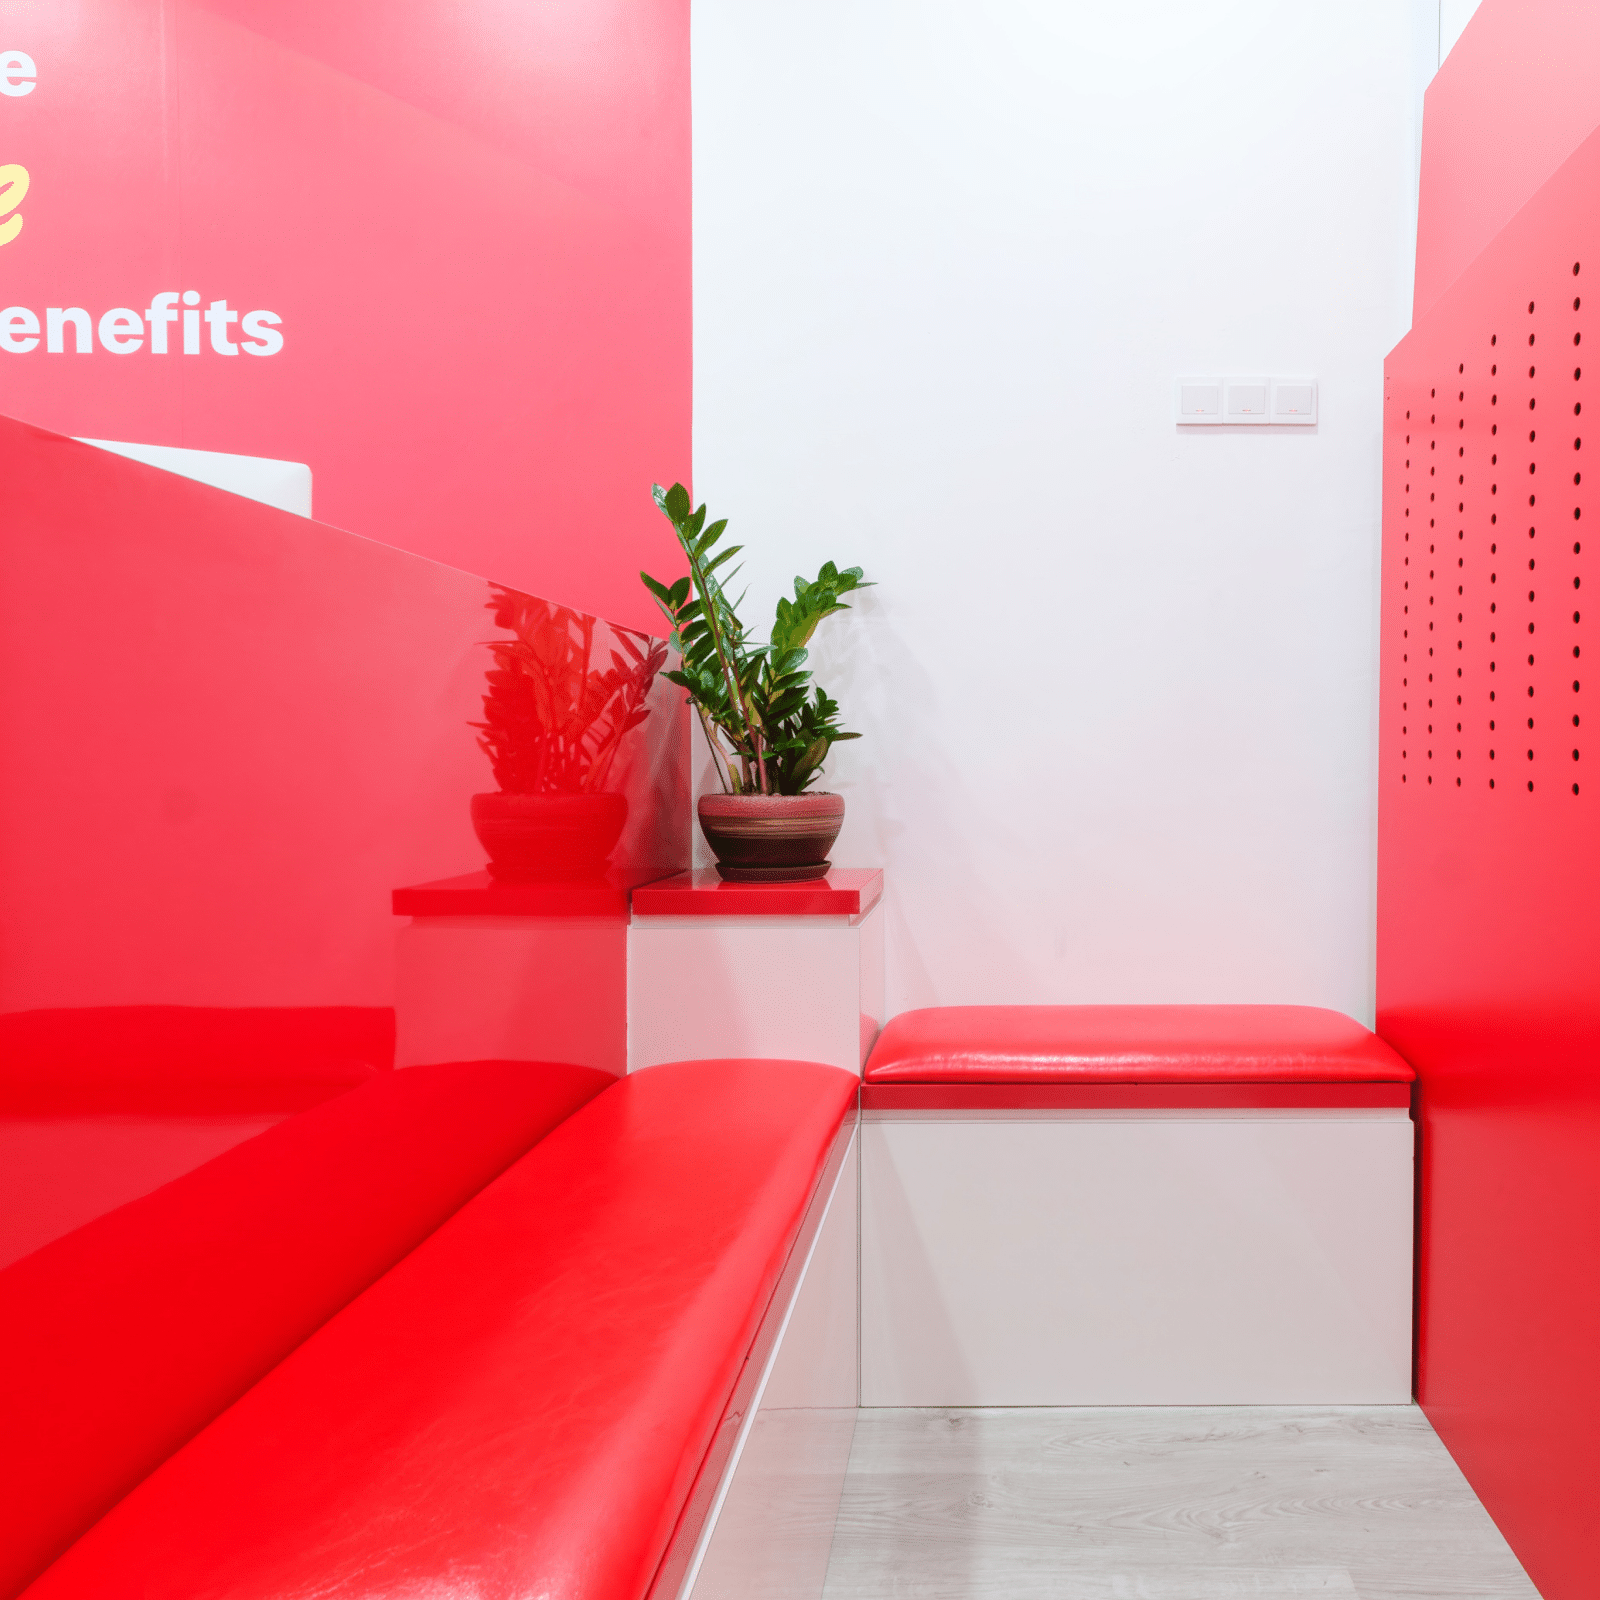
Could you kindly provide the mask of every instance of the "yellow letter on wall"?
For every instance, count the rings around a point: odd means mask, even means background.
[[[26,168],[16,164],[0,165],[0,218],[15,211],[27,194],[30,180]],[[0,224],[0,247],[18,237],[23,225],[23,217],[17,215]]]

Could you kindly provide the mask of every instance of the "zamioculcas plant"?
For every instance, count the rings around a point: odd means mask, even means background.
[[[767,643],[750,639],[724,587],[738,572],[725,566],[744,546],[717,547],[727,526],[726,518],[707,525],[705,505],[694,509],[682,484],[652,486],[655,502],[672,525],[689,563],[689,574],[669,586],[642,572],[640,577],[669,622],[671,646],[681,653],[681,665],[662,675],[685,689],[698,714],[725,794],[799,796],[818,778],[833,743],[860,737],[839,727],[839,705],[804,670],[811,638],[823,618],[850,609],[839,597],[867,585],[858,566],[841,571],[829,561],[813,581],[794,578],[794,599],[779,598]]]

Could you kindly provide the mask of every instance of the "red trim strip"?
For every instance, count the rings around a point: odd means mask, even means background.
[[[1152,1083],[1089,1084],[865,1084],[861,1094],[862,1111],[1120,1109],[1410,1108],[1411,1084],[1390,1082],[1312,1083],[1176,1084]]]

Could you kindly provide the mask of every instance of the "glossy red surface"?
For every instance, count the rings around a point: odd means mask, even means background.
[[[9,15],[5,48],[27,51],[39,68],[33,92],[3,99],[4,160],[30,171],[21,232],[4,249],[5,306],[82,308],[91,336],[82,355],[68,325],[57,349],[0,350],[7,413],[66,434],[240,453],[310,464],[319,518],[651,632],[658,618],[636,572],[677,573],[682,557],[648,493],[651,481],[689,480],[691,439],[690,127],[687,0],[482,0],[468,7],[447,0],[86,0]],[[261,345],[238,320],[220,329],[197,319],[217,301],[235,315],[270,309],[283,347],[274,354],[221,354],[214,342]],[[196,293],[193,354],[175,321],[158,355],[144,311],[187,290]],[[139,344],[119,355],[94,331],[114,308],[130,308]]]
[[[1600,121],[1600,10],[1588,0],[1483,0],[1426,90],[1421,152],[1414,313],[1418,322]]]
[[[1033,1110],[1207,1109],[1404,1108],[1411,1105],[1411,1085],[1402,1082],[1212,1083],[971,1083],[868,1082],[862,1086],[862,1111]]]
[[[579,917],[602,916],[627,920],[631,893],[639,886],[675,875],[672,870],[652,866],[610,870],[599,878],[542,883],[509,883],[480,872],[394,890],[391,903],[395,915],[418,917],[489,916]]]
[[[1584,464],[1597,444],[1588,341],[1600,270],[1600,135],[1590,135],[1419,322],[1386,363],[1377,1026],[1417,1067],[1422,1130],[1418,1398],[1547,1600],[1588,1600],[1596,1574],[1596,1435],[1600,1430],[1600,1274],[1600,1073],[1593,1044],[1600,1027],[1599,833],[1590,731],[1594,639],[1583,584],[1594,582]],[[1478,117],[1509,138],[1528,93],[1512,55],[1478,80]]]
[[[394,1013],[389,1007],[204,1007],[151,1005],[53,1008],[0,1014],[0,1114],[178,1113],[297,1112],[368,1080],[391,1064],[394,1051]]]
[[[393,1062],[397,985],[393,887],[482,869],[469,801],[494,781],[476,734],[496,637],[492,588],[484,579],[0,418],[0,473],[7,487],[0,543],[0,1105],[16,1114],[286,1111],[310,1105]],[[687,727],[679,693],[657,679],[648,713],[605,758],[603,784],[627,800],[628,821],[612,860],[625,885],[641,862],[660,872],[684,861],[688,848]],[[623,984],[621,940],[611,961],[579,967],[542,1013],[563,1038],[594,1023]],[[559,620],[590,647],[602,681],[620,631],[570,613]],[[436,1051],[411,1059],[572,1058],[529,1039],[527,1048]],[[601,761],[573,762],[570,737],[562,746],[580,784],[600,772]]]
[[[493,636],[490,587],[480,578],[2,419],[0,452],[9,491],[0,554],[0,736],[8,757],[0,781],[0,921],[9,947],[0,979],[0,1013],[108,1006],[292,1007],[348,1033],[341,1008],[393,1005],[391,889],[483,867],[469,814],[470,797],[493,781],[476,737]],[[629,799],[629,821],[612,864],[670,866],[687,848],[686,726],[679,693],[657,680],[646,720],[608,770],[607,783]],[[94,652],[65,649],[62,641],[88,632]]]
[[[546,1133],[613,1080],[601,1072],[577,1067],[485,1062],[393,1072],[276,1126],[155,1192],[96,1219],[0,1272],[0,1410],[7,1420],[0,1460],[0,1594],[13,1595],[141,1480]]]
[[[84,1596],[366,1597],[472,1588],[472,1593],[630,1600],[648,1591],[780,1278],[857,1085],[852,1075],[810,1063],[700,1062],[645,1070],[617,1083],[552,1134],[322,1329],[105,1517],[29,1590],[31,1600]]]
[[[825,878],[794,883],[758,884],[723,882],[712,867],[676,874],[632,891],[632,910],[634,916],[820,916],[859,915],[871,910],[883,894],[883,875],[880,869],[831,869]]]
[[[1102,1006],[986,1006],[927,1008],[893,1017],[877,1040],[863,1072],[866,1083],[919,1082],[1078,1083],[1113,1082],[1187,1083],[1410,1082],[1413,1070],[1388,1045],[1347,1016],[1324,1008],[1264,1005]]]

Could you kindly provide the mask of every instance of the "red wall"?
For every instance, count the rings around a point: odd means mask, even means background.
[[[30,93],[0,95],[0,163],[28,171],[20,234],[0,246],[0,299],[45,321],[48,307],[145,312],[162,291],[199,291],[200,306],[275,313],[283,348],[272,355],[217,354],[203,323],[199,352],[184,354],[178,325],[162,355],[143,326],[140,345],[118,354],[96,335],[83,355],[68,325],[60,349],[0,350],[0,410],[58,432],[288,459],[311,465],[318,518],[644,630],[657,623],[636,571],[674,569],[675,545],[648,495],[651,480],[688,479],[690,442],[690,164],[687,0],[402,0],[85,0],[76,5],[11,8],[0,26],[0,51],[26,51],[38,70]]]
[[[1600,639],[1594,630],[1600,565],[1593,486],[1600,443],[1600,138],[1583,143],[1442,294],[1386,363],[1380,802],[1378,1029],[1419,1069],[1422,1136],[1420,1258],[1419,1400],[1547,1600],[1589,1600],[1600,1560],[1595,1511],[1600,1485],[1600,1067],[1600,770]],[[1518,97],[1485,84],[1480,111],[1487,125],[1514,114]]]

